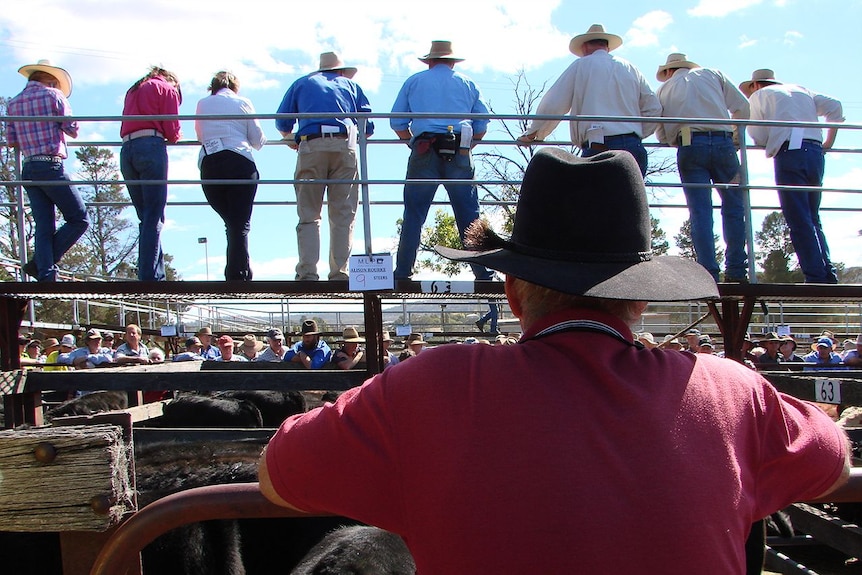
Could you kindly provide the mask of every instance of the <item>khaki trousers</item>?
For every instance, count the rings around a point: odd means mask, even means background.
[[[330,230],[329,271],[328,280],[348,279],[348,261],[351,253],[354,222],[358,204],[358,185],[354,183],[330,184],[317,184],[314,180],[325,179],[354,180],[358,177],[356,150],[349,148],[347,139],[324,137],[299,143],[295,180],[310,180],[295,184],[299,222],[296,228],[299,256],[296,272],[296,280],[318,280],[317,265],[320,254],[320,224],[324,193],[326,189],[328,217]]]

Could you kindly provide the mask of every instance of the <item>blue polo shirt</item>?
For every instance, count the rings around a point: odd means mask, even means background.
[[[298,342],[291,347],[286,353],[283,361],[287,362],[291,361],[293,357],[297,355],[299,351],[304,351],[311,359],[310,369],[319,369],[331,359],[331,350],[326,342],[320,339],[316,347],[309,349],[304,348],[302,341]]]
[[[359,85],[350,79],[333,72],[316,72],[296,80],[287,91],[276,113],[312,113],[316,112],[333,113],[352,113],[356,112],[365,113],[371,112],[371,106]],[[294,136],[297,142],[304,135],[321,133],[321,125],[340,127],[342,132],[346,133],[346,122],[357,123],[351,118],[299,118],[299,126]],[[296,119],[276,119],[276,127],[281,132],[292,132]],[[369,120],[366,123],[366,135],[372,135],[374,130],[373,122]]]

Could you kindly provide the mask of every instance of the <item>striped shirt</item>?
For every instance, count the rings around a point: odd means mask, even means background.
[[[47,155],[67,157],[65,134],[76,138],[78,129],[77,121],[54,121],[36,122],[7,122],[7,140],[10,145],[18,145],[25,158],[35,155]],[[71,116],[72,112],[68,101],[60,90],[46,86],[37,81],[28,81],[23,91],[9,101],[7,108],[7,116]]]

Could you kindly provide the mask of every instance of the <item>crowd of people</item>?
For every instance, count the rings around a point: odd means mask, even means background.
[[[825,330],[811,342],[810,351],[797,353],[799,347],[795,337],[789,334],[780,335],[776,332],[769,332],[757,337],[747,333],[744,339],[742,351],[744,362],[751,368],[770,370],[779,364],[794,363],[814,364],[820,367],[857,367],[862,365],[862,333],[854,339],[846,338],[839,345],[833,332]],[[657,342],[651,332],[643,332],[635,333],[635,339],[647,349],[660,348],[695,353],[723,356],[725,352],[718,347],[711,336],[695,328],[690,328],[681,338],[671,334],[664,337],[661,342]]]
[[[618,116],[619,122],[570,121],[571,141],[586,158],[610,149],[631,152],[644,176],[648,168],[644,139],[654,134],[660,143],[677,148],[677,164],[690,215],[692,241],[697,260],[717,281],[721,278],[713,231],[712,185],[721,197],[722,230],[727,247],[723,281],[748,282],[748,255],[745,242],[746,212],[739,183],[738,132],[731,119],[844,122],[842,104],[834,98],[777,79],[771,69],[755,69],[751,79],[736,86],[721,70],[701,67],[682,53],[671,53],[655,74],[661,85],[655,92],[637,67],[612,53],[624,40],[598,23],[570,40],[569,49],[577,57],[544,94],[536,109],[537,115]],[[374,122],[349,116],[373,110],[355,76],[358,68],[347,65],[337,52],[323,52],[316,70],[292,82],[276,112],[280,114],[345,114],[339,117],[277,118],[274,124],[288,146],[297,152],[296,179],[298,261],[295,280],[317,280],[322,206],[326,195],[330,231],[328,280],[346,280],[358,199],[357,140],[374,134]],[[391,108],[390,128],[410,149],[406,179],[444,181],[461,240],[468,226],[480,216],[472,149],[487,134],[488,119],[465,119],[463,115],[491,112],[475,81],[454,69],[463,59],[449,41],[436,40],[419,60],[428,68],[406,79]],[[195,135],[201,144],[199,165],[205,198],[224,221],[227,239],[225,280],[249,281],[253,277],[247,245],[259,174],[252,154],[267,142],[251,101],[239,95],[240,80],[228,70],[213,75],[208,96],[197,102],[197,115],[235,115],[234,119],[195,119]],[[168,119],[127,119],[121,123],[120,167],[139,220],[138,278],[147,281],[166,279],[160,238],[167,198],[168,145],[182,138],[178,114],[182,99],[179,79],[170,70],[154,67],[127,90],[123,116],[168,115]],[[774,161],[780,203],[806,282],[838,283],[819,215],[820,191],[787,190],[784,186],[822,186],[825,150],[832,147],[837,131],[830,126],[825,139],[817,127],[794,128],[750,125],[749,135]],[[61,119],[70,115],[71,75],[65,70],[42,61],[19,70],[28,80],[25,90],[9,101],[9,115],[60,117],[60,121],[8,123],[8,142],[23,152],[23,180],[65,180],[66,137],[77,137],[77,123]],[[23,270],[40,281],[56,281],[56,263],[90,225],[82,199],[74,187],[27,184],[26,189],[36,222],[35,251]],[[394,271],[395,279],[412,278],[422,230],[438,184],[412,181],[403,186],[404,209]],[[560,120],[533,119],[516,141],[531,146],[549,136]],[[643,123],[625,117],[663,117],[707,119],[712,123]],[[476,280],[490,280],[493,272],[477,264],[470,264]],[[64,215],[64,225],[54,230],[54,207]],[[410,117],[428,113],[452,114],[445,118]],[[477,324],[494,323],[493,309]]]

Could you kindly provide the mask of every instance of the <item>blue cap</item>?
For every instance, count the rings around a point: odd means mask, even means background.
[[[830,338],[826,337],[822,337],[818,339],[817,343],[817,347],[827,347],[832,348],[833,346],[833,342]]]

